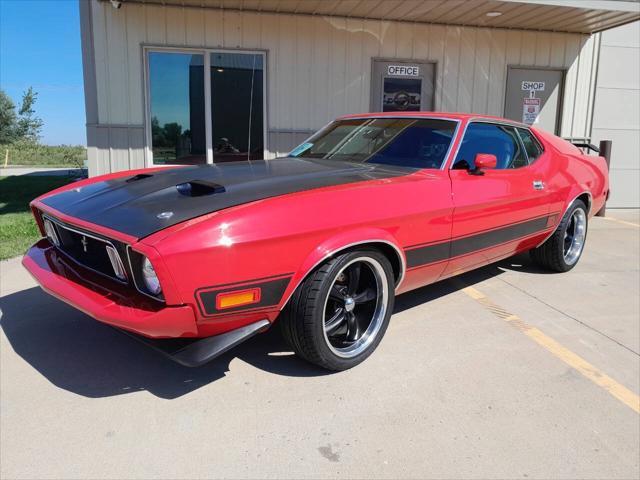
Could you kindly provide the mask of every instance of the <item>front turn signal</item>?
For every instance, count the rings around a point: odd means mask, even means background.
[[[221,293],[216,296],[216,308],[219,310],[254,304],[260,302],[261,292],[261,288],[253,288],[251,289]]]

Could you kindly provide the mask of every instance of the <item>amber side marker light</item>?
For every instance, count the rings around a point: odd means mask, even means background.
[[[254,288],[245,290],[221,293],[216,296],[216,308],[219,310],[253,304],[260,302],[261,292],[261,288]]]

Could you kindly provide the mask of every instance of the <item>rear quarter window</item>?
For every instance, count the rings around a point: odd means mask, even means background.
[[[543,152],[543,150],[538,141],[534,136],[528,129],[522,128],[518,128],[518,133],[521,139],[528,157],[529,164],[533,163]]]

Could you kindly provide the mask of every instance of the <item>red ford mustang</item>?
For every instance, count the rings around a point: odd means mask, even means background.
[[[381,341],[392,313],[396,295],[528,250],[539,265],[554,271],[569,271],[580,259],[586,238],[588,219],[603,207],[609,191],[605,159],[584,154],[577,147],[553,135],[504,119],[462,114],[416,113],[408,114],[368,114],[343,117],[323,128],[284,158],[189,167],[161,168],[115,173],[78,182],[39,197],[30,204],[43,236],[27,253],[22,263],[48,292],[98,320],[134,334],[186,366],[202,364],[279,320],[284,336],[298,356],[334,371],[350,368],[367,358]]]

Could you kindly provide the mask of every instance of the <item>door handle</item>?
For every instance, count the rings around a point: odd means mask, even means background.
[[[536,190],[544,190],[545,186],[544,182],[540,180],[534,180],[533,183],[533,188]]]

